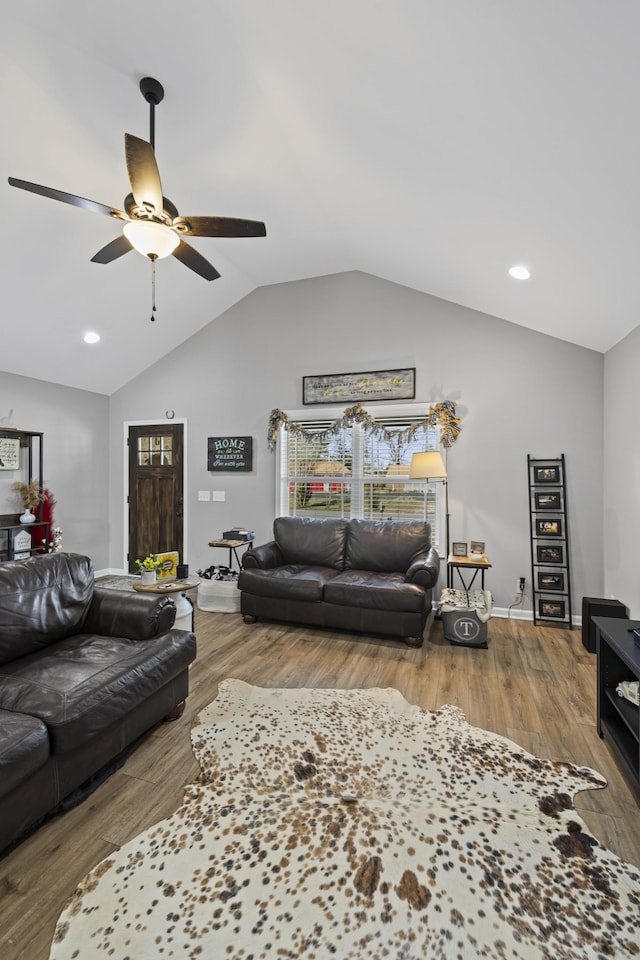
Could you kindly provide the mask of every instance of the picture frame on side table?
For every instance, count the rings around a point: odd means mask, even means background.
[[[566,615],[565,612],[565,602],[561,600],[539,600],[539,616],[541,617],[555,619],[564,619]]]
[[[479,541],[470,541],[469,550],[469,556],[481,556],[485,554],[485,550],[486,546],[485,542]]]
[[[536,519],[535,523],[536,535],[538,537],[558,537],[562,536],[562,519]]]
[[[561,495],[559,491],[555,492],[534,492],[534,507],[536,511],[544,511],[548,510],[553,511],[561,511]]]
[[[452,556],[457,557],[467,557],[467,542],[458,542],[454,541],[452,544]]]
[[[536,466],[534,469],[534,483],[549,483],[560,484],[560,470],[559,466]]]
[[[537,576],[538,588],[539,590],[547,592],[564,592],[564,573],[558,573],[538,572]]]
[[[564,564],[564,550],[562,545],[538,545],[536,548],[537,563],[542,564]]]

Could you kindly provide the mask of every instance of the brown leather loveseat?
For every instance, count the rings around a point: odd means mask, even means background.
[[[90,559],[71,553],[54,553],[0,564],[0,852],[148,730],[178,709],[188,693],[188,668],[197,653],[194,633],[172,629],[176,605],[167,596],[117,591],[96,586]]]
[[[259,617],[400,637],[409,645],[421,646],[431,621],[433,591],[439,576],[439,555],[431,545],[430,524],[420,521],[378,521],[279,517],[274,522],[274,540],[245,552],[238,584],[241,594],[241,612],[245,622],[253,622]]]

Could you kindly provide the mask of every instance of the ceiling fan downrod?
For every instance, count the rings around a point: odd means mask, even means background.
[[[140,82],[140,89],[145,99],[149,103],[150,109],[150,134],[149,141],[155,152],[155,107],[164,99],[164,89],[158,80],[150,77],[145,77]]]

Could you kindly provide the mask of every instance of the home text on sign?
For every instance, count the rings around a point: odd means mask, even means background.
[[[212,437],[208,438],[208,471],[220,471],[247,472],[252,470],[252,437]]]

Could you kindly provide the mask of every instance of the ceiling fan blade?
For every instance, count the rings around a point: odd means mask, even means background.
[[[100,250],[91,258],[91,262],[104,264],[109,263],[133,249],[132,245],[124,234],[113,240]]]
[[[148,209],[150,213],[162,214],[163,204],[162,188],[158,169],[153,148],[150,143],[132,135],[125,133],[125,151],[127,168],[133,195],[137,205]]]
[[[192,217],[178,216],[174,220],[172,225],[181,233],[192,236],[201,237],[225,237],[229,238],[242,237],[259,237],[266,236],[266,228],[264,223],[260,221],[211,216],[196,216]]]
[[[178,246],[173,252],[173,256],[192,270],[204,278],[211,281],[220,277],[219,272],[203,257],[192,247],[188,244],[181,240]]]
[[[9,184],[20,189],[83,208],[95,212],[125,220],[130,219],[125,212],[109,206],[52,188],[10,177],[8,179]]]

